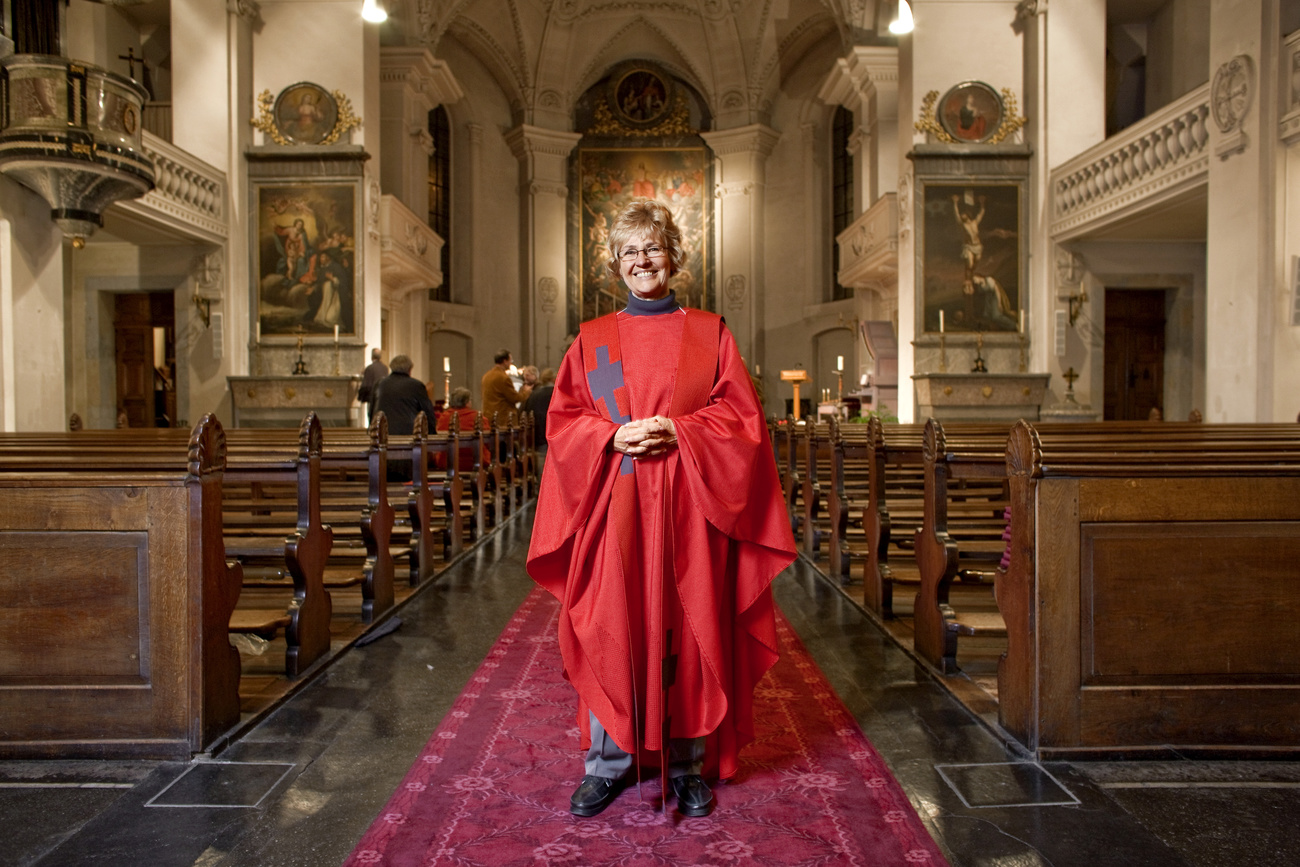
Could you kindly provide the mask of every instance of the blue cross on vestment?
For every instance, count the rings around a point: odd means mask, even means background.
[[[604,400],[609,417],[614,421],[623,424],[630,422],[631,417],[622,413],[619,408],[615,396],[616,389],[625,387],[621,361],[610,362],[609,346],[600,346],[595,349],[597,367],[587,373],[589,388],[594,401]],[[624,455],[620,465],[620,475],[633,472],[633,461],[630,455]]]

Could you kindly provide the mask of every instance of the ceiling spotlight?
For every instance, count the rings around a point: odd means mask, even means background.
[[[892,33],[898,35],[910,33],[914,30],[914,25],[912,13],[908,0],[899,0],[897,14],[894,20],[890,22],[888,29]]]
[[[362,12],[362,17],[365,21],[373,23],[383,23],[388,17],[387,13],[377,0],[364,0]]]

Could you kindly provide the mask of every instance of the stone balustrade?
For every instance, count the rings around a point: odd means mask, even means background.
[[[885,286],[896,285],[898,266],[899,215],[897,193],[886,193],[835,238],[839,246],[839,263],[838,282],[846,288],[864,288],[880,290]]]
[[[1209,163],[1209,85],[1205,84],[1057,168],[1051,174],[1052,204],[1052,236],[1058,241],[1070,239],[1173,198],[1206,183]]]
[[[227,180],[225,173],[145,129],[141,148],[152,162],[155,170],[155,188],[139,199],[118,203],[118,207],[155,222],[186,230],[186,234],[196,234],[217,243],[224,241],[229,233],[226,216]]]

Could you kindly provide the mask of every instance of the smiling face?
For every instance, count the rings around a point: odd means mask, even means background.
[[[631,259],[620,257],[620,276],[630,292],[645,300],[653,300],[664,297],[669,291],[668,282],[673,272],[671,260],[666,246],[651,234],[640,233],[630,236],[620,249],[620,254],[633,250],[639,251]],[[659,247],[658,255],[652,256],[644,251],[649,247]]]

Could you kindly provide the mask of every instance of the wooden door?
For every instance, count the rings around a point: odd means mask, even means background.
[[[1107,290],[1105,297],[1104,394],[1104,420],[1144,420],[1149,418],[1153,408],[1163,411],[1163,363],[1165,351],[1165,290],[1118,290]]]
[[[124,413],[129,427],[167,427],[175,423],[175,351],[174,300],[171,292],[123,293],[115,296],[115,313],[114,318],[117,408],[119,414]],[[155,348],[155,328],[160,329],[163,337],[161,358]]]

